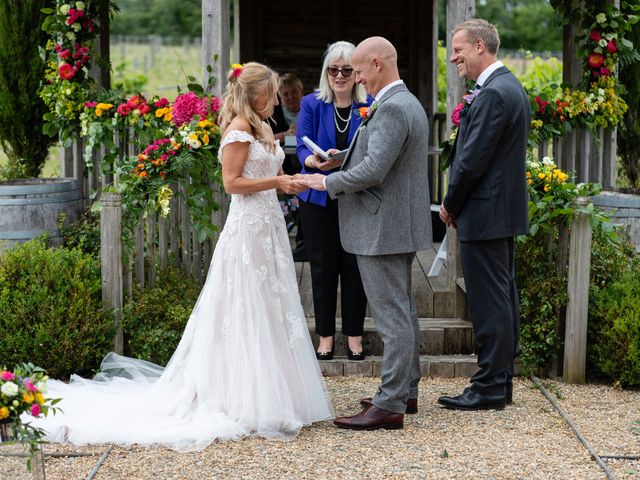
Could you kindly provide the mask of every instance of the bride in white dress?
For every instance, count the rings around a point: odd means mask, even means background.
[[[229,214],[215,250],[207,279],[177,348],[166,368],[111,353],[103,361],[100,373],[91,381],[74,375],[69,384],[53,380],[48,381],[48,397],[64,399],[57,405],[64,411],[33,423],[45,430],[49,441],[77,444],[162,445],[181,450],[201,450],[213,441],[255,436],[277,439],[293,439],[303,426],[333,417],[332,407],[314,352],[300,301],[288,235],[276,192],[296,193],[308,188],[292,177],[278,174],[285,155],[264,120],[270,116],[277,101],[277,76],[272,70],[258,63],[247,63],[239,74],[230,73],[222,113],[222,128],[225,132],[220,149],[225,190],[232,195]]]

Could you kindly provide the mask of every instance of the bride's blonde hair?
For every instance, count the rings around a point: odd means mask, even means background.
[[[241,117],[246,119],[250,125],[255,138],[260,141],[270,141],[265,130],[266,125],[260,115],[268,112],[274,107],[274,100],[278,87],[278,75],[268,67],[256,62],[248,62],[241,68],[235,68],[230,71],[227,76],[228,83],[223,98],[223,105],[221,111],[221,118],[220,127],[223,132],[235,117]],[[266,94],[267,101],[263,111],[253,110],[256,100]]]

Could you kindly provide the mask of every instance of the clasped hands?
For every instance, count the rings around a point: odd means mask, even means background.
[[[288,177],[289,181],[284,183],[280,188],[284,193],[291,194],[299,193],[309,188],[320,191],[325,191],[324,181],[325,175],[317,173],[315,174],[297,174]],[[329,160],[325,161],[316,155],[309,155],[305,160],[305,167],[312,168],[323,171],[328,171],[337,168],[342,164],[342,160]],[[334,153],[340,151],[336,149],[330,149],[327,153]]]

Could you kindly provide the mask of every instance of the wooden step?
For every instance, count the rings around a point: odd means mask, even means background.
[[[417,252],[415,261],[412,266],[412,289],[416,304],[417,312],[420,317],[456,317],[456,291],[449,291],[445,274],[435,277],[428,277],[427,275],[437,252],[433,250]],[[295,265],[301,299],[306,316],[314,316],[312,290],[311,283],[310,266],[308,262],[296,262]],[[341,316],[340,302],[338,301],[336,316]],[[368,309],[366,315],[372,315]],[[338,300],[341,294],[338,293]]]
[[[420,355],[420,365],[422,377],[461,377],[470,378],[477,370],[477,357],[474,355],[440,355],[436,356],[424,355]],[[380,376],[380,371],[382,363],[382,356],[368,356],[364,361],[351,361],[344,357],[336,357],[332,360],[319,362],[322,373],[326,376]]]
[[[472,324],[466,320],[454,318],[419,318],[420,336],[420,355],[455,355],[459,354],[466,355],[474,352],[474,342]],[[363,344],[366,353],[373,355],[382,355],[383,349],[383,343],[376,330],[374,320],[369,317],[365,319],[363,337]],[[334,353],[339,354],[346,354],[347,348],[347,339],[341,332],[342,319],[336,318],[336,335],[334,339]],[[315,347],[317,347],[318,339],[315,333],[315,321],[314,317],[307,317],[307,324]]]

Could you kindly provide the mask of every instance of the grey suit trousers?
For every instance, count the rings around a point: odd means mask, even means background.
[[[405,413],[407,398],[415,399],[418,395],[418,385],[420,378],[419,351],[419,327],[416,306],[411,291],[411,273],[415,252],[409,253],[370,256],[356,255],[363,284],[375,322],[376,328],[384,342],[384,349],[381,373],[381,383],[377,392],[373,399],[373,404],[378,408],[397,413]]]

